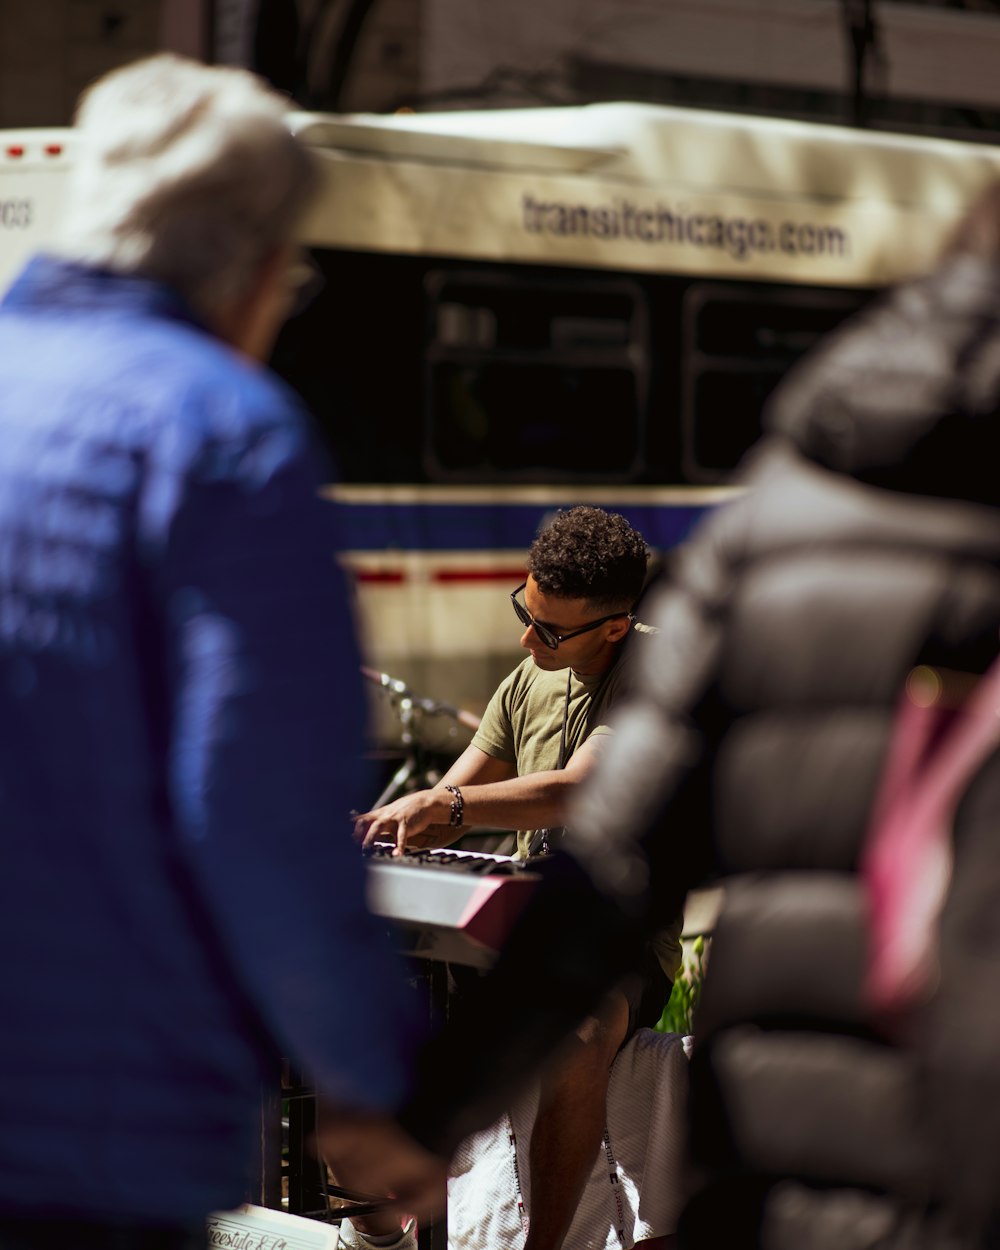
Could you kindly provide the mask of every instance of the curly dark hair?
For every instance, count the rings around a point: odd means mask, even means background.
[[[544,594],[565,598],[587,599],[598,612],[633,609],[642,591],[647,568],[648,552],[643,538],[621,515],[590,506],[578,506],[565,511],[559,511],[533,542],[528,554],[527,568]]]

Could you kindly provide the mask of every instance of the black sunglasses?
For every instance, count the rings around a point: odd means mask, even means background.
[[[526,580],[511,595],[511,601],[519,621],[526,627],[533,627],[537,636],[546,647],[555,650],[563,642],[588,632],[611,620],[622,617],[632,618],[632,612],[620,611],[604,616],[570,632],[559,634],[546,625],[536,621],[528,611],[526,607],[517,600],[517,596],[526,588]]]

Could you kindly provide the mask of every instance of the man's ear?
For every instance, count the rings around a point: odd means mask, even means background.
[[[632,622],[629,617],[623,616],[608,623],[608,632],[606,636],[609,642],[619,642],[626,636],[631,628]]]
[[[216,328],[221,337],[249,357],[262,361],[267,359],[287,312],[287,290],[285,278],[291,255],[290,247],[277,247],[260,261],[253,273],[249,275],[244,291],[219,311]]]

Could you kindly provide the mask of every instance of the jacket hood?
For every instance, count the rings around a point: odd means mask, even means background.
[[[997,470],[1000,447],[1000,267],[966,256],[950,259],[932,275],[896,288],[838,331],[796,368],[778,392],[765,419],[768,431],[790,439],[805,457],[824,467],[888,489],[1000,505],[1000,475]]]

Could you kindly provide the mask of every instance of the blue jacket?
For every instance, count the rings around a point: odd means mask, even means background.
[[[0,307],[0,950],[0,1209],[179,1223],[242,1200],[261,1081],[274,1081],[281,1053],[300,1062],[327,1096],[363,1108],[390,1109],[402,1096],[415,1032],[412,1005],[383,932],[363,906],[363,864],[349,836],[348,810],[371,800],[358,762],[364,713],[349,609],[334,559],[335,540],[304,413],[279,381],[208,335],[174,294],[162,287],[41,257],[33,260]]]

